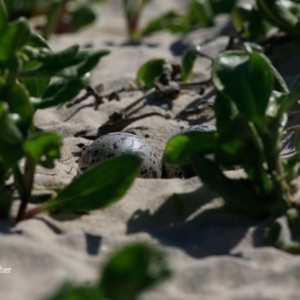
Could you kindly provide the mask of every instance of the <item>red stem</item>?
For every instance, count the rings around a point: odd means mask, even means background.
[[[31,193],[33,185],[34,178],[35,162],[29,158],[27,158],[26,161],[24,175],[24,189],[22,194],[20,195],[21,199],[21,204],[16,219],[16,223],[22,220],[25,213],[28,202],[30,201]]]
[[[41,206],[37,206],[39,207],[36,207],[27,211],[26,213],[25,211],[21,219],[21,220],[18,221],[29,219],[36,215],[37,214],[42,211],[42,207]]]

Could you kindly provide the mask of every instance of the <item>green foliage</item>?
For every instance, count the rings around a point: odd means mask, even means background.
[[[295,174],[294,168],[300,155],[296,154],[284,161],[279,159],[280,147],[280,139],[285,132],[284,127],[286,117],[285,112],[300,96],[299,78],[297,78],[289,93],[283,80],[267,58],[252,45],[248,44],[246,47],[249,51],[228,51],[220,54],[213,63],[212,77],[214,85],[217,91],[214,108],[217,126],[217,133],[189,133],[176,136],[168,142],[165,152],[166,163],[181,163],[187,160],[191,162],[203,182],[220,193],[227,203],[240,209],[252,217],[257,218],[268,216],[277,216],[283,214],[292,204],[291,196],[292,190],[291,180]],[[230,179],[223,173],[224,169],[241,166],[248,176],[244,179]],[[207,158],[206,154],[214,154],[214,160]]]
[[[137,299],[140,293],[150,288],[159,282],[169,277],[170,271],[163,256],[160,252],[140,243],[137,243],[120,250],[111,257],[104,268],[101,280],[100,281],[99,286],[102,291],[105,298],[113,300],[126,300]]]
[[[2,31],[5,27],[7,20],[7,14],[5,6],[3,2],[3,0],[0,0],[0,32],[2,32]]]
[[[154,85],[153,83],[154,79],[160,75],[162,71],[162,69],[163,65],[167,62],[163,59],[152,59],[141,66],[137,72],[136,81],[137,84],[142,85],[147,89],[151,89]]]
[[[146,26],[141,32],[141,36],[146,36],[150,35],[155,32],[162,30],[167,30],[174,34],[180,33],[188,31],[190,27],[190,23],[178,13],[175,11],[170,11],[150,21]]]
[[[264,18],[264,17],[260,11],[255,5],[246,4],[242,5],[235,6],[232,10],[231,14],[233,23],[235,27],[238,31],[243,31],[243,36],[248,39],[254,39],[266,35],[271,26]]]
[[[237,1],[235,0],[211,0],[211,6],[213,11],[215,15],[222,13],[230,13],[235,5]]]
[[[141,36],[146,36],[160,30],[167,30],[175,34],[188,32],[196,26],[205,27],[213,26],[215,16],[221,13],[231,13],[232,21],[237,31],[240,31],[243,37],[250,40],[265,36],[273,26],[277,27],[287,33],[296,36],[300,36],[300,5],[299,1],[287,0],[258,0],[253,4],[248,3],[244,4],[236,4],[237,0],[190,0],[185,13],[181,14],[175,11],[170,11],[150,21],[141,32]]]
[[[288,33],[296,36],[300,36],[300,3],[296,1],[290,0],[256,0],[256,3],[261,12],[268,21],[275,26]]]
[[[174,34],[185,33],[189,31],[198,26],[203,27],[209,27],[213,25],[215,16],[221,13],[230,13],[236,2],[236,0],[190,0],[187,6],[186,11],[182,14],[172,10],[150,21],[146,26],[141,32],[141,36],[147,36],[157,31],[163,30],[167,30]]]
[[[76,10],[73,11],[72,16],[72,22],[71,22],[73,29],[73,31],[77,31],[84,27],[89,25],[95,22],[97,18],[94,7],[89,3],[83,3],[77,7]]]
[[[65,284],[58,293],[48,300],[93,300],[97,299],[124,300],[134,300],[138,298],[142,292],[161,282],[170,276],[170,271],[163,254],[159,251],[151,247],[141,243],[135,243],[122,248],[113,254],[108,260],[103,268],[100,280],[94,285],[88,287],[84,286],[75,287],[69,284]]]
[[[146,36],[151,34],[157,31],[163,30],[167,30],[175,34],[180,33],[184,33],[190,31],[194,26],[208,27],[213,25],[214,12],[211,0],[191,0],[188,5],[186,12],[184,14],[180,14],[174,11],[170,11],[150,21],[146,26],[141,32],[141,36]]]
[[[70,184],[59,193],[57,197],[46,202],[41,206],[40,210],[54,211],[58,210],[69,211],[87,211],[102,208],[120,199],[126,192],[136,177],[140,164],[140,159],[136,156],[128,154],[124,154],[122,155],[95,166],[74,179]]]
[[[280,29],[289,34],[296,36],[300,36],[300,23],[299,19],[300,15],[300,2],[289,0],[256,0],[256,3],[252,5],[250,4],[238,5],[232,9],[232,18],[234,26],[238,30],[242,30],[243,26],[244,26],[243,36],[248,39],[254,39],[266,35],[269,30],[271,29],[272,25]]]
[[[196,60],[197,56],[198,49],[201,47],[192,45],[183,53],[182,60],[182,80],[185,82],[189,79],[190,75],[191,75],[195,60]]]
[[[128,36],[130,41],[137,41],[140,39],[139,22],[141,14],[143,9],[151,0],[122,0],[125,16],[127,27]]]
[[[210,0],[195,0],[190,2],[187,13],[187,18],[191,24],[192,25],[197,24],[204,27],[208,27],[213,25],[213,18],[214,16],[213,11]]]
[[[18,0],[7,0],[6,2],[9,20],[13,20],[21,16],[30,17],[43,14],[46,17],[45,24],[42,29],[42,35],[46,40],[52,32],[57,33],[77,31],[84,27],[93,23],[97,17],[95,10],[94,3],[101,1],[89,0],[82,1],[74,0],[68,0],[64,1],[56,0],[49,1],[45,0],[32,0],[28,1]]]
[[[0,41],[0,122],[1,129],[0,138],[0,189],[1,193],[0,206],[0,214],[3,218],[8,216],[13,190],[7,188],[6,181],[11,174],[14,178],[14,184],[18,191],[22,202],[16,221],[24,219],[27,204],[30,199],[36,166],[40,165],[45,168],[53,168],[56,159],[60,158],[60,149],[62,145],[62,138],[55,133],[45,132],[37,128],[34,123],[34,114],[37,109],[50,107],[70,100],[88,85],[90,72],[98,63],[101,57],[108,54],[108,50],[91,51],[83,50],[77,45],[56,53],[51,50],[43,38],[31,32],[28,23],[24,18],[20,18],[10,23],[5,19],[5,7],[1,1],[0,13],[2,17],[0,25],[1,32]],[[72,205],[67,201],[73,200],[73,206],[79,209],[91,209],[95,207],[102,207],[120,198],[125,192],[133,180],[138,163],[137,158],[130,158],[125,162],[121,159],[120,163],[124,162],[124,166],[117,166],[117,161],[111,165],[110,174],[111,172],[110,186],[116,185],[115,189],[111,189],[114,193],[109,194],[103,185],[109,183],[102,178],[102,184],[97,186],[94,178],[101,178],[95,170],[93,181],[88,173],[76,179],[74,184],[62,191],[57,200],[62,202],[58,205],[55,200],[43,206],[42,210],[58,208],[63,209],[71,209]],[[102,204],[95,205],[96,194],[99,189],[104,193]],[[86,203],[76,202],[77,196],[85,199]],[[123,173],[125,179],[117,178],[116,173]],[[21,160],[24,168],[20,168]],[[93,182],[95,187],[89,187]],[[124,175],[128,171],[128,177]],[[41,209],[37,208],[36,213]]]

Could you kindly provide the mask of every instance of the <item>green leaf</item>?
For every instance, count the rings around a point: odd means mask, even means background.
[[[163,59],[152,59],[144,64],[140,67],[137,73],[136,79],[136,83],[140,85],[142,84],[143,85],[148,89],[152,88],[154,86],[153,83],[154,79],[160,75],[162,71],[162,69],[163,65],[167,62]]]
[[[57,210],[69,211],[76,210],[89,210],[102,208],[119,200],[126,192],[133,182],[136,176],[140,166],[140,158],[129,154],[125,154],[106,161],[91,168],[73,180],[65,189],[60,192],[56,198],[45,203],[41,206],[41,210],[48,210],[52,211]]]
[[[0,161],[6,168],[11,167],[15,164],[22,158],[23,154],[22,145],[22,141],[23,137],[16,124],[12,117],[9,114],[7,104],[0,101],[0,129],[1,127],[0,134]]]
[[[170,276],[170,271],[163,254],[159,251],[145,244],[140,243],[136,243],[125,246],[113,254],[105,264],[101,281],[95,284],[88,286],[75,286],[68,283],[64,284],[55,295],[46,299],[51,300],[102,300],[106,299],[113,300],[132,300],[137,298],[145,290],[161,282]]]
[[[298,75],[293,83],[291,88],[290,89],[290,93],[286,95],[282,102],[282,104],[280,108],[281,113],[283,113],[285,111],[300,98],[300,75]]]
[[[275,68],[272,64],[271,60],[263,53],[263,49],[258,45],[254,43],[246,42],[245,41],[244,45],[248,53],[258,52],[264,59],[266,61],[267,61],[272,70],[274,77],[275,81],[274,82],[274,90],[280,92],[288,93],[288,88],[283,78],[280,74]]]
[[[149,0],[123,0],[123,6],[125,14],[127,25],[127,30],[129,38],[131,41],[135,41],[139,40],[140,37],[139,28],[138,28],[140,16],[144,6],[151,1]]]
[[[101,57],[110,53],[110,51],[105,49],[94,52],[83,50],[85,51],[79,51],[79,47],[80,46],[76,45],[57,53],[48,52],[47,54],[43,53],[36,58],[40,62],[37,66],[30,69],[24,70],[21,74],[22,78],[31,77],[49,77],[56,76],[68,78],[77,78],[84,75],[86,73],[91,71],[91,69],[95,67]]]
[[[195,60],[196,60],[197,56],[197,51],[199,48],[199,46],[193,45],[192,45],[183,53],[182,60],[182,80],[185,82],[189,79],[190,75],[191,75]]]
[[[123,0],[123,4],[125,11],[126,14],[129,19],[135,19],[140,13],[145,5],[147,4],[152,0]]]
[[[215,157],[220,166],[227,167],[227,168],[239,165],[243,166],[251,182],[255,188],[258,194],[263,195],[268,193],[271,189],[267,173],[264,167],[265,160],[263,144],[260,137],[257,133],[254,126],[244,116],[239,114],[229,123],[219,131],[219,135],[216,146]]]
[[[102,291],[105,299],[116,300],[127,300],[138,299],[138,296],[144,291],[164,280],[170,276],[170,271],[167,265],[164,257],[161,252],[151,248],[143,243],[137,243],[128,246],[120,250],[109,259],[104,268],[102,278],[100,282],[100,288]]]
[[[234,6],[237,1],[238,0],[210,0],[212,8],[213,11],[216,16],[216,14],[225,13],[230,13],[232,10]]]
[[[215,148],[216,143],[217,133],[215,132],[188,132],[190,133],[180,134],[175,136],[170,139],[167,144],[165,150],[165,159],[166,163],[171,164],[177,164],[182,162],[186,160],[191,155],[195,154],[204,155],[213,153]]]
[[[20,47],[21,47],[29,40],[30,36],[30,30],[29,26],[27,22],[24,18],[21,18],[16,21],[12,23],[9,24],[1,34],[0,37],[0,61],[4,61],[4,62],[10,59]]]
[[[47,11],[47,19],[43,28],[42,36],[46,39],[48,39],[50,34],[52,33],[59,20],[60,14],[63,8],[65,2],[63,1],[57,0],[53,0],[48,4]]]
[[[24,78],[20,77],[19,81],[25,86],[29,93],[32,97],[40,97],[43,93],[49,84],[50,82],[50,78],[36,78],[38,77],[32,78]],[[29,62],[23,70],[26,70],[26,67],[31,68],[36,66],[38,64],[35,62],[31,62],[30,64]]]
[[[234,102],[227,98],[221,93],[217,91],[214,104],[214,110],[216,117],[216,123],[218,131],[222,130],[226,126],[229,124],[238,113],[238,110]]]
[[[17,119],[16,123],[21,131],[24,135],[26,134],[29,127],[32,123],[33,111],[34,113],[33,107],[30,101],[29,100],[29,95],[26,89],[19,83],[15,83],[11,89],[7,92],[5,96],[8,103],[9,104],[10,112],[18,115],[18,119]]]
[[[300,24],[299,20],[300,12],[300,4],[294,1],[274,0],[257,0],[256,2],[260,10],[264,15],[270,23],[289,33],[299,36],[300,34]]]
[[[50,49],[50,48],[47,42],[42,36],[31,32],[31,36],[29,42],[28,40],[27,45],[33,46],[33,47],[37,48],[41,48]]]
[[[187,17],[189,21],[193,24],[197,24],[204,27],[208,27],[213,25],[213,12],[210,1],[208,0],[192,0],[188,8]]]
[[[40,55],[42,53],[49,52],[50,54],[50,49],[46,41],[40,36],[35,34],[31,34],[31,37],[27,44],[22,48],[22,52],[29,56],[28,59],[29,61],[24,62],[22,71],[30,70],[37,68],[40,64],[40,62],[36,60],[36,56]],[[25,85],[29,93],[33,97],[40,97],[50,82],[50,78],[36,77],[32,78],[28,78],[20,76],[19,79],[20,82]]]
[[[300,159],[299,142],[299,133],[297,136],[296,147],[296,149],[297,151],[285,159],[282,160],[282,163],[287,180],[289,182],[293,181],[295,177],[296,177],[298,172]]]
[[[216,157],[217,161],[229,167],[233,165],[237,165],[244,164],[248,161],[248,157],[255,157],[255,160],[258,160],[260,165],[262,165],[263,161],[261,157],[262,153],[257,149],[256,145],[256,138],[260,138],[254,135],[248,122],[245,117],[239,114],[229,123],[219,131],[219,136],[217,141],[216,152]],[[256,151],[250,155],[249,154],[250,149]]]
[[[0,0],[0,34],[3,31],[6,26],[7,22],[7,14],[5,6],[3,0]]]
[[[31,100],[33,105],[35,109],[43,109],[61,104],[66,102],[77,96],[80,91],[88,85],[89,77],[83,77],[85,78],[73,79],[63,79],[55,81],[48,86],[43,95],[41,99],[33,98]]]
[[[85,54],[83,58],[82,55],[78,55],[79,53],[79,45],[75,45],[56,53],[52,52],[46,53],[41,53],[37,59],[43,64],[39,64],[38,67],[28,70],[23,71],[20,76],[35,76],[37,77],[42,76],[46,76],[48,77],[57,75],[57,71],[58,72],[65,68],[75,65],[79,63],[86,58],[87,54]]]
[[[142,31],[140,36],[147,36],[155,32],[162,30],[168,30],[173,34],[185,32],[189,30],[190,26],[189,22],[185,18],[174,11],[170,11],[150,21]]]
[[[237,31],[244,29],[243,36],[248,39],[252,39],[257,38],[261,36],[265,36],[269,28],[263,17],[260,12],[256,7],[249,4],[243,4],[245,5],[235,6],[233,9],[231,14],[233,23]],[[245,27],[243,26],[248,25]]]
[[[62,140],[61,136],[55,133],[45,132],[40,132],[31,136],[25,141],[23,146],[26,156],[30,156],[32,160],[46,168],[54,168],[54,160],[60,158],[60,149],[62,145]]]
[[[87,57],[78,67],[77,72],[77,76],[81,77],[92,70],[98,63],[101,57],[102,57],[109,54],[110,52],[109,50],[103,49],[105,50],[101,50],[94,52],[89,52]]]
[[[71,19],[70,21],[72,28],[73,31],[77,31],[82,28],[91,24],[97,19],[97,14],[95,10],[95,7],[91,6],[91,3],[83,3],[75,9],[72,13],[70,17]]]
[[[212,76],[213,82],[217,90],[224,96],[233,101],[240,112],[245,115],[257,126],[264,128],[266,119],[265,113],[273,87],[273,83],[274,79],[272,70],[268,62],[258,53],[247,53],[240,51],[228,51],[219,55],[216,59],[213,65]]]

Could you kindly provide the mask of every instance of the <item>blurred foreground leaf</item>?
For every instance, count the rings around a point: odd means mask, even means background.
[[[115,253],[109,260],[104,268],[102,278],[100,282],[100,288],[103,292],[105,299],[116,300],[129,300],[138,299],[138,295],[145,290],[150,288],[170,276],[170,271],[163,256],[160,252],[141,243],[137,243],[124,248]]]
[[[75,287],[70,284],[66,284],[52,297],[46,299],[51,300],[138,300],[141,293],[168,278],[171,273],[164,256],[161,252],[143,243],[136,243],[125,246],[113,254],[111,256],[106,263],[102,272],[102,277],[96,285],[88,286],[81,286]]]

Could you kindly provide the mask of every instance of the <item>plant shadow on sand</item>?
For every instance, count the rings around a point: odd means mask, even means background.
[[[259,247],[266,246],[265,237],[266,230],[269,220],[265,221],[258,221],[252,220],[235,211],[226,205],[222,204],[216,193],[204,187],[201,187],[195,191],[188,193],[176,194],[169,197],[156,211],[151,214],[148,210],[137,210],[131,217],[127,225],[127,233],[130,234],[140,232],[146,232],[156,239],[163,245],[169,247],[176,247],[181,249],[194,258],[201,258],[209,256],[222,255],[230,255],[237,256],[235,249],[241,243],[248,244],[255,247]]]
[[[16,230],[14,227],[15,223],[11,220],[7,219],[2,219],[4,220],[0,220],[0,234],[9,235],[18,234],[22,234],[22,230],[18,229]]]

